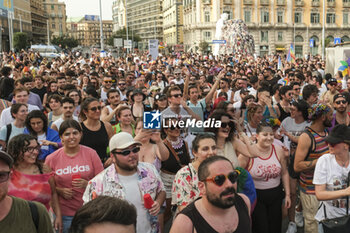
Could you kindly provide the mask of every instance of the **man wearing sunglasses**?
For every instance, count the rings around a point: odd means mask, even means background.
[[[232,164],[227,158],[220,156],[212,156],[202,162],[198,169],[198,186],[200,191],[203,195],[202,198],[189,204],[176,218],[169,233],[180,233],[203,232],[209,233],[220,232],[251,233],[250,206],[250,202],[247,196],[237,193],[237,186],[238,172],[233,168]]]
[[[336,94],[333,99],[333,105],[336,111],[333,115],[332,125],[329,129],[329,133],[336,125],[340,124],[344,124],[348,126],[350,126],[350,116],[349,116],[347,111],[348,107],[348,103],[349,104],[345,95],[343,94]]]
[[[36,217],[32,217],[32,211],[29,205],[29,202],[24,200],[20,198],[13,197],[8,195],[8,189],[10,174],[11,169],[14,161],[10,155],[0,150],[0,226],[1,232],[12,233],[22,232],[31,233],[53,233],[53,229],[49,215],[45,207],[41,203],[33,202],[32,201],[33,207],[31,208],[36,209],[37,215]]]
[[[322,95],[321,100],[326,103],[328,104],[332,104],[333,103],[333,99],[335,95],[339,93],[336,88],[338,84],[337,81],[338,80],[334,78],[330,78],[327,83],[327,86],[328,90]]]
[[[101,90],[100,88],[98,91],[101,97],[100,100],[102,100],[104,102],[108,99],[107,94],[107,93],[112,87],[112,81],[113,83],[112,77],[109,77],[107,76],[103,78]]]
[[[137,232],[146,233],[156,232],[158,221],[158,215],[161,207],[165,199],[165,193],[163,184],[159,175],[155,168],[152,164],[142,162],[138,163],[138,153],[140,150],[140,142],[134,140],[130,134],[125,132],[120,132],[111,138],[109,143],[110,155],[114,164],[111,165],[91,180],[86,188],[83,198],[84,204],[99,196],[109,196],[127,200],[135,205],[137,212]],[[154,201],[150,209],[146,209],[144,205],[144,195],[149,193]]]

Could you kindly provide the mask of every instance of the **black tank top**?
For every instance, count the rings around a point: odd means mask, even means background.
[[[108,159],[107,153],[107,149],[109,141],[108,134],[105,127],[104,123],[101,121],[101,126],[99,130],[97,131],[92,131],[87,128],[82,121],[81,125],[83,130],[83,136],[80,144],[83,145],[87,146],[95,150],[103,163]]]
[[[279,102],[277,105],[279,109],[280,113],[280,117],[278,118],[280,121],[281,122],[286,118],[290,116],[290,113],[285,112],[281,105],[280,104]]]
[[[184,210],[180,213],[185,215],[190,218],[197,233],[219,233],[213,229],[200,214],[194,205],[195,201],[194,201],[185,208]],[[248,209],[243,199],[243,198],[238,195],[237,194],[236,202],[235,206],[237,211],[239,220],[238,225],[236,229],[233,233],[251,233],[251,225],[250,216],[248,212]]]

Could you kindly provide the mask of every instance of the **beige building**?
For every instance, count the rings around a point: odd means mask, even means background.
[[[73,18],[68,18],[67,23],[67,29],[68,35],[78,40],[79,44],[83,46],[93,46],[100,47],[100,22],[98,16],[94,16],[86,15],[85,17]],[[102,20],[103,27],[104,45],[106,42],[112,35],[112,30],[113,24],[112,20]]]
[[[244,20],[248,27],[250,33],[254,36],[256,53],[261,55],[284,51],[287,52],[291,43],[295,43],[295,50],[297,57],[301,57],[305,54],[321,54],[321,49],[323,17],[323,0],[183,0],[184,24],[184,39],[185,49],[196,49],[201,41],[206,41],[210,43],[215,39],[216,23],[219,19],[222,13],[227,13],[231,19],[240,19]],[[329,40],[332,44],[335,38],[340,38],[344,41],[349,41],[350,38],[347,32],[350,28],[350,0],[325,0],[326,4],[326,16],[325,31],[326,45]],[[314,47],[310,47],[310,39],[315,41]]]
[[[46,13],[44,9],[43,0],[30,0],[31,14],[32,34],[32,43],[35,44],[46,44],[47,42],[47,21],[48,19]]]
[[[44,8],[47,14],[49,21],[50,34],[50,38],[61,36],[65,35],[67,31],[66,28],[66,6],[64,2],[60,2],[57,0],[44,0]]]
[[[183,9],[182,0],[163,0],[163,33],[164,41],[167,45],[168,48],[173,48],[174,45],[181,44],[183,43]]]
[[[127,17],[127,23],[129,30],[129,38],[131,39],[133,33],[137,34],[142,39],[138,46],[139,49],[147,49],[149,39],[158,39],[161,43],[163,40],[163,21],[162,0],[126,0]]]
[[[117,0],[113,2],[112,9],[113,28],[113,32],[115,32],[121,29],[126,27],[126,14],[125,1],[127,0]]]

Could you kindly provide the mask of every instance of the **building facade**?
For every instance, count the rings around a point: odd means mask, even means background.
[[[184,43],[183,42],[183,7],[182,0],[163,0],[163,36],[164,41],[167,45],[168,48],[172,48],[176,45]]]
[[[68,18],[67,23],[67,29],[68,35],[78,40],[79,44],[83,46],[96,47],[100,47],[100,22],[98,16],[94,16],[86,15],[85,17],[73,18]],[[107,40],[112,36],[113,20],[102,20],[103,28],[104,44],[106,44]]]
[[[227,13],[230,19],[242,19],[248,25],[249,33],[253,35],[255,42],[255,50],[258,55],[264,55],[279,52],[288,51],[293,42],[295,45],[295,52],[297,57],[301,57],[305,54],[321,54],[322,40],[323,14],[323,0],[183,0],[184,42],[186,51],[190,49],[197,50],[201,41],[207,41],[210,45],[215,38],[216,24],[222,13]],[[334,38],[340,38],[344,41],[350,41],[347,31],[350,27],[350,0],[325,0],[325,7],[326,11],[325,20],[325,44],[333,43]],[[310,41],[314,41],[311,46]]]
[[[127,0],[117,0],[113,2],[112,9],[113,30],[113,32],[115,32],[121,29],[126,27],[126,14],[125,1]]]
[[[60,2],[57,0],[44,0],[44,8],[46,12],[48,17],[49,23],[50,38],[61,36],[65,35],[67,31],[66,26],[66,19],[67,21],[66,14],[66,6],[64,2]]]
[[[151,39],[158,39],[161,43],[163,40],[163,19],[162,0],[126,0],[126,13],[127,24],[129,31],[130,38],[132,38],[132,34],[134,33],[139,36],[140,36],[141,40],[138,45],[138,49],[148,49],[148,41]]]
[[[32,43],[35,44],[46,44],[47,42],[47,22],[48,18],[44,8],[43,0],[30,0],[31,14],[32,34]]]

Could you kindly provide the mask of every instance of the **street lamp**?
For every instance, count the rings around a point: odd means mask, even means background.
[[[100,14],[100,34],[101,36],[100,41],[101,47],[101,51],[104,51],[104,44],[103,39],[104,39],[103,35],[103,31],[102,16],[102,11],[101,0],[99,0]]]
[[[127,43],[129,43],[128,36],[128,23],[127,8],[127,0],[125,0],[125,17],[126,31],[126,37]],[[129,53],[129,45],[127,48],[127,53]]]
[[[323,20],[322,35],[322,60],[326,59],[325,58],[325,0],[323,0]]]

